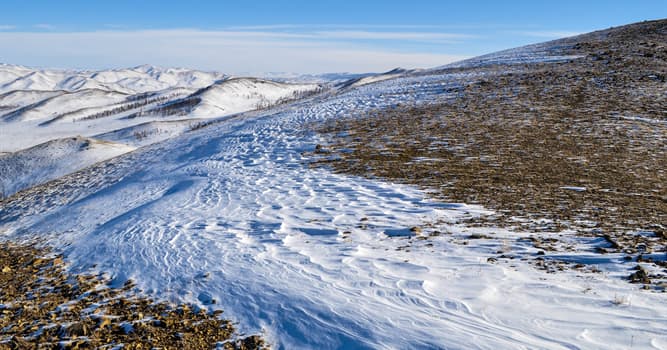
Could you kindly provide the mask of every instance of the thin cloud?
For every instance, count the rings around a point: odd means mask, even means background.
[[[299,30],[315,32],[316,31],[339,30],[388,30],[392,31],[399,30],[417,30],[438,29],[459,30],[482,29],[491,27],[487,24],[468,24],[464,25],[460,24],[450,25],[422,24],[341,24],[324,23],[320,24],[284,24],[262,25],[231,26],[220,28],[223,30],[238,30],[242,31],[265,30]],[[496,29],[497,25],[492,28]]]
[[[319,37],[325,38],[346,39],[380,40],[440,40],[463,39],[477,38],[475,35],[452,33],[426,32],[394,32],[372,31],[322,31],[314,33]]]
[[[224,30],[237,31],[250,31],[259,30],[261,31],[266,30],[293,29],[306,28],[311,27],[307,25],[289,24],[276,24],[274,25],[260,25],[238,26],[233,26],[225,27]]]
[[[56,66],[70,68],[102,68],[131,66],[146,63],[168,66],[181,66],[230,72],[291,72],[306,73],[383,71],[397,67],[414,68],[434,67],[462,59],[468,56],[432,52],[428,49],[402,52],[394,47],[375,45],[337,40],[321,40],[324,35],[313,33],[307,34],[263,32],[223,31],[200,31],[191,29],[169,30],[76,32],[0,32],[0,47],[6,48],[0,54],[0,61],[37,66]],[[409,40],[415,35],[407,34],[404,39]]]
[[[562,38],[574,36],[582,34],[582,32],[572,31],[518,31],[513,33],[515,34],[530,37],[550,39]]]
[[[12,30],[16,28],[16,26],[10,25],[0,25],[0,31],[7,30]]]
[[[110,30],[120,30],[127,29],[129,28],[125,25],[119,24],[112,24],[108,23],[110,24],[104,24],[103,26],[104,28],[108,28]]]
[[[340,30],[318,31],[271,31],[271,26],[256,26],[251,30],[232,30],[231,27],[225,30],[214,31],[210,31],[194,29],[182,29],[148,30],[142,32],[149,33],[171,33],[174,35],[180,35],[184,34],[189,35],[195,33],[199,35],[208,37],[213,36],[229,38],[270,38],[293,39],[326,40],[383,40],[406,41],[449,41],[478,38],[478,36],[469,34],[434,32],[382,31]]]
[[[34,28],[45,30],[52,30],[56,29],[56,27],[52,25],[44,23],[41,23],[33,25]]]

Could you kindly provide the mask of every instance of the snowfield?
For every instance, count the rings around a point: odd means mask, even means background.
[[[377,108],[452,98],[449,88],[476,77],[463,74],[434,74],[402,77],[371,83],[337,94],[325,94],[268,110],[241,114],[200,129],[144,147],[20,193],[0,203],[0,230],[6,239],[21,240],[42,239],[64,251],[74,271],[98,270],[109,274],[117,286],[132,278],[150,296],[196,303],[203,307],[220,308],[247,333],[262,333],[277,349],[590,349],[667,348],[667,307],[661,294],[641,291],[622,279],[629,274],[620,254],[596,255],[587,253],[603,242],[582,239],[564,231],[559,238],[581,248],[562,257],[596,265],[603,273],[588,273],[572,270],[548,274],[519,259],[493,262],[486,259],[501,250],[508,254],[537,254],[537,249],[524,239],[531,234],[467,227],[460,221],[487,212],[484,208],[462,204],[433,202],[413,187],[335,174],[322,169],[309,169],[305,152],[312,152],[321,140],[306,127],[310,124]],[[471,234],[486,235],[490,239],[465,240]]]

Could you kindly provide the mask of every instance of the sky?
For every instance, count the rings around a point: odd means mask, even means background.
[[[103,69],[128,67],[146,64],[213,70],[234,74],[281,72],[306,73],[350,72],[382,72],[396,67],[411,68],[428,68],[495,51],[640,21],[667,17],[667,2],[663,0],[605,1],[570,0],[494,1],[365,0],[253,1],[89,0],[3,0],[0,4],[0,62],[46,68]]]

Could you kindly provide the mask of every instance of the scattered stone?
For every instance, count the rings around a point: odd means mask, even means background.
[[[422,229],[419,227],[414,226],[416,227],[412,227],[411,226],[410,231],[413,233],[418,235],[422,233]]]
[[[631,284],[632,283],[638,283],[649,284],[652,282],[649,278],[648,274],[644,268],[639,265],[638,264],[636,268],[636,272],[632,273],[628,278]]]
[[[487,235],[481,234],[472,234],[468,236],[468,239],[492,239],[492,237]]]

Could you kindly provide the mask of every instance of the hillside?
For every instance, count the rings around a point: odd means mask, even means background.
[[[42,162],[49,153],[61,154],[61,140],[82,137],[90,139],[98,145],[104,144],[103,139],[118,144],[114,152],[93,151],[95,162],[105,160],[125,152],[185,133],[206,123],[204,120],[224,117],[243,112],[264,108],[322,92],[322,84],[282,83],[252,78],[230,78],[222,74],[190,70],[142,66],[134,68],[91,72],[79,71],[36,70],[20,66],[0,65],[0,71],[0,99],[0,152],[14,154],[3,158],[4,167],[13,170],[0,173],[0,179],[6,189],[1,192],[5,196],[80,169],[93,163],[93,158],[84,161],[77,156],[55,171],[52,166],[65,158],[59,158],[54,162]],[[33,180],[19,180],[15,169],[31,169],[20,176]],[[42,156],[24,157],[35,152],[35,146],[41,150]],[[32,176],[38,173],[47,174],[53,172],[48,176]]]
[[[0,92],[6,92],[20,90],[52,91],[61,90],[70,92],[87,89],[95,89],[132,94],[162,90],[175,87],[190,88],[196,89],[210,85],[228,77],[224,74],[216,72],[205,72],[193,70],[174,68],[163,68],[145,65],[132,68],[96,71],[82,71],[39,69],[7,64],[0,64]]]
[[[302,89],[254,79],[220,81],[150,107],[92,119],[89,123],[110,123],[94,135],[114,142],[158,135],[161,128],[175,128],[168,138],[155,137],[153,143],[0,199],[0,234],[15,243],[41,243],[62,254],[71,271],[106,276],[110,287],[129,285],[142,296],[192,305],[210,312],[222,310],[241,335],[261,335],[273,348],[284,349],[441,349],[590,349],[667,348],[665,244],[666,147],[665,20],[637,24],[492,54],[451,65],[416,71],[393,71],[377,77],[359,77],[325,91]],[[240,96],[251,99],[226,105],[246,111],[179,129],[211,105],[220,106]],[[26,135],[41,128],[26,120],[14,131]],[[271,103],[248,112],[250,105],[264,100],[253,93],[259,90]],[[50,332],[49,325],[39,324],[36,337]],[[133,316],[126,321],[133,327],[142,323]],[[167,118],[150,120],[151,110]],[[41,131],[67,124],[55,122]]]
[[[19,191],[57,178],[93,164],[134,150],[134,148],[121,144],[106,142],[80,137],[54,140],[20,151],[0,156],[0,198],[7,197]]]
[[[667,245],[667,88],[664,73],[667,69],[667,21],[654,21],[616,28],[491,55],[442,68],[442,72],[471,75],[481,73],[485,75],[456,87],[456,97],[422,105],[407,105],[399,108],[379,110],[338,120],[319,130],[330,135],[328,148],[340,157],[322,161],[341,172],[382,178],[418,185],[435,191],[435,196],[444,200],[479,204],[496,211],[495,215],[479,220],[478,224],[557,233],[571,229],[584,236],[603,237],[610,245],[597,249],[602,253],[624,253],[629,261],[652,262],[654,287],[664,290],[666,260],[661,255]],[[557,63],[526,62],[532,50],[549,53],[553,57],[569,57]],[[537,240],[534,245],[557,251],[564,248],[558,236],[548,246]]]

